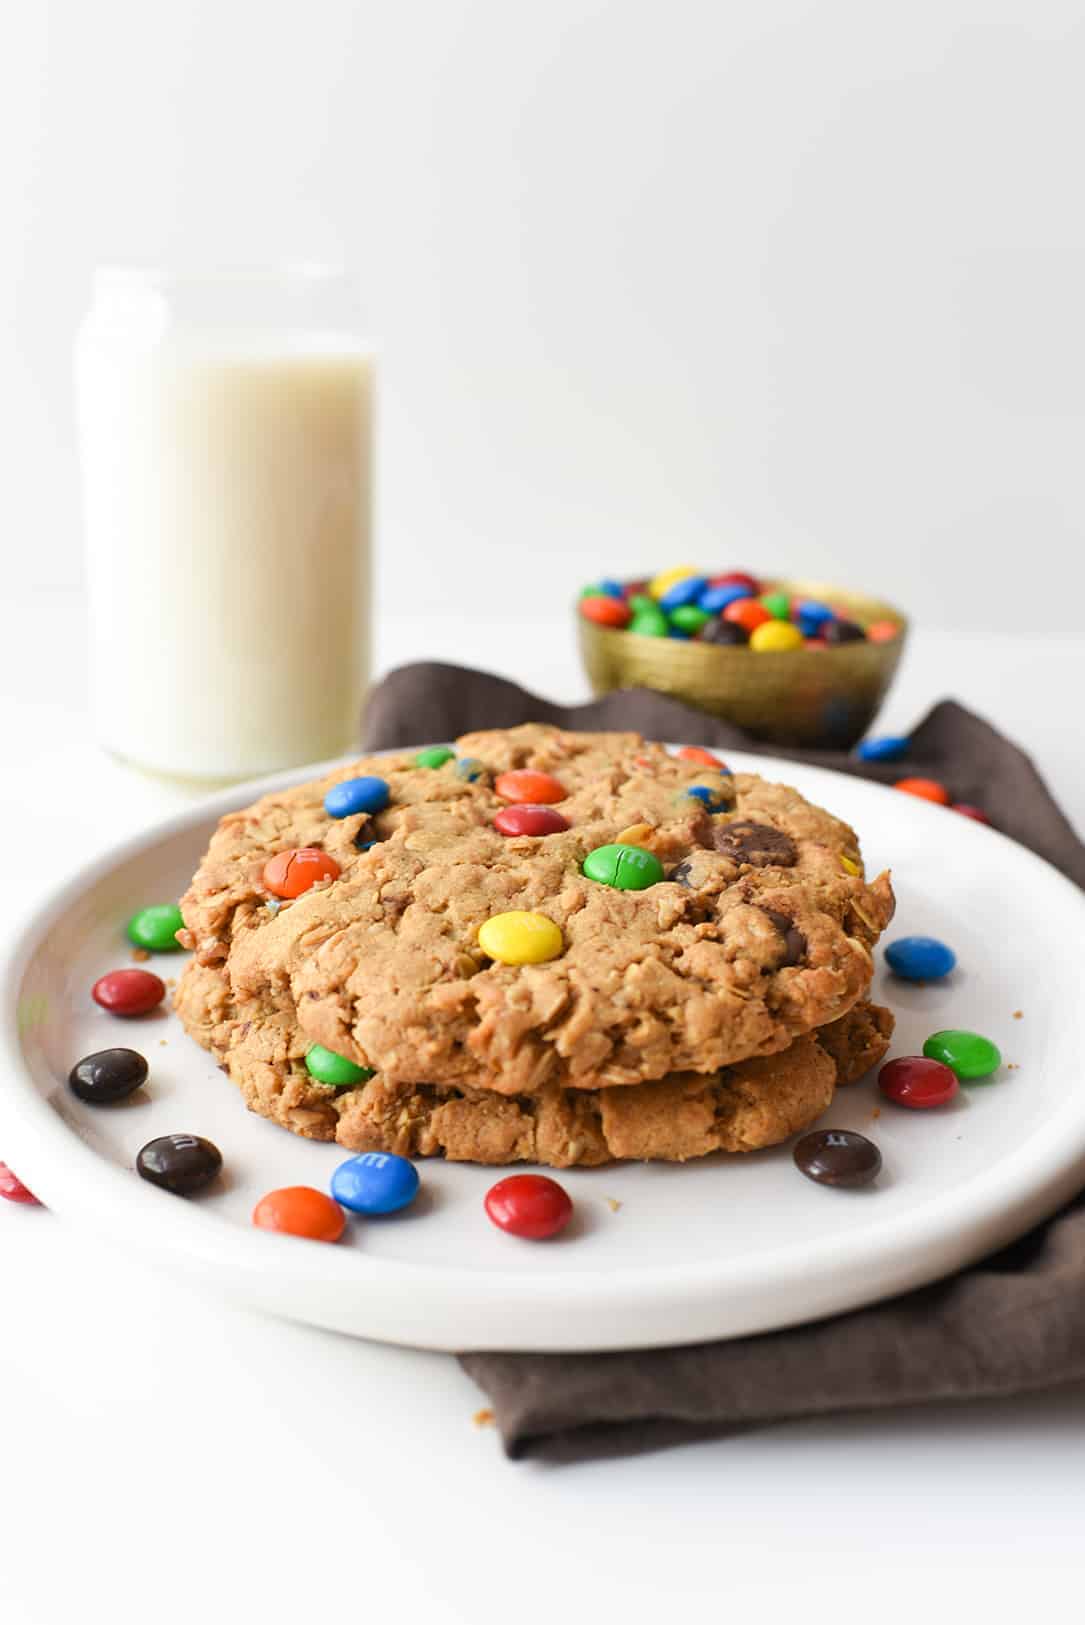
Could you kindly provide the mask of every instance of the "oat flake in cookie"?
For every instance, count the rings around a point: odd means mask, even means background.
[[[305,1052],[314,1042],[374,1072],[381,1090],[420,1084],[526,1098],[557,1090],[607,1091],[688,1072],[710,1076],[740,1061],[785,1050],[799,1037],[846,1014],[870,987],[873,945],[893,913],[889,877],[863,878],[854,831],[789,788],[676,758],[632,733],[580,734],[529,723],[516,729],[475,733],[458,740],[455,757],[437,768],[416,766],[416,753],[360,760],[308,785],[274,793],[223,820],[181,905],[194,962],[182,978],[177,1004],[188,1029],[223,1058],[242,1053],[270,1074],[258,1090],[306,1092]],[[556,806],[569,828],[540,836],[503,835],[493,821],[507,804],[493,789],[500,775],[522,771],[551,775],[567,792]],[[493,963],[478,949],[479,928],[494,915],[513,912],[542,914],[560,929],[564,950],[543,964]],[[642,890],[621,890],[583,875],[583,859],[630,829],[662,866],[665,879]],[[270,897],[262,879],[266,863],[280,851],[318,848],[331,860],[326,876],[293,900]],[[330,819],[323,798],[336,783],[368,774],[388,782],[387,807]]]

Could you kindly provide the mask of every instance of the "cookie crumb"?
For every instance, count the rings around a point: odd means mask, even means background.
[[[1006,1070],[1015,1070],[1019,1069],[1019,1063],[1006,1062]]]
[[[132,949],[131,955],[131,959],[136,962],[144,962],[151,958],[150,952],[146,949],[138,946]]]
[[[608,1196],[605,1200],[611,1212],[615,1213],[619,1211],[622,1205],[622,1201]]]
[[[159,1040],[159,1046],[166,1046],[168,1041],[163,1038]]]
[[[1023,1011],[1019,1009],[1013,1012],[1013,1019],[1018,1020],[1023,1019]]]
[[[492,1425],[495,1419],[493,1410],[489,1408],[482,1408],[475,1412],[472,1419],[476,1426],[481,1427]]]
[[[880,1106],[875,1106],[871,1113],[871,1120],[875,1120],[879,1118],[881,1114],[881,1110]]]

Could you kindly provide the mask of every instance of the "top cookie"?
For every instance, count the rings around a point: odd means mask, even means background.
[[[893,912],[888,876],[866,883],[854,831],[788,787],[678,759],[633,733],[579,734],[529,723],[509,730],[474,733],[457,741],[457,759],[435,769],[415,766],[415,752],[363,759],[309,784],[271,794],[222,820],[181,907],[197,962],[224,970],[236,1020],[277,1018],[302,1036],[381,1073],[387,1082],[461,1083],[523,1096],[550,1084],[590,1089],[631,1084],[677,1071],[710,1072],[748,1057],[783,1050],[797,1035],[838,1018],[867,990],[872,976],[871,948]],[[493,816],[507,803],[493,788],[498,773],[525,768],[552,774],[566,793],[557,806],[570,828],[544,836],[504,836],[493,827]],[[540,913],[561,929],[561,952],[542,964],[493,963],[479,945],[479,930],[492,916],[511,911]],[[647,850],[662,862],[665,879],[642,890],[623,890],[583,875],[582,862],[595,848],[618,841]],[[288,903],[271,896],[261,877],[269,856],[300,846],[321,847],[341,870]],[[379,775],[390,787],[387,810],[330,818],[323,805],[329,787],[364,774]]]

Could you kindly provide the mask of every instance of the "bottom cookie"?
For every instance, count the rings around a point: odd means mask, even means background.
[[[886,1053],[894,1021],[888,1009],[863,1002],[836,1022],[798,1038],[783,1052],[740,1062],[715,1074],[679,1073],[658,1081],[596,1091],[549,1088],[530,1096],[504,1096],[491,1091],[418,1084],[385,1084],[379,1075],[353,1088],[336,1090],[314,1082],[299,1062],[287,1059],[291,1040],[284,1021],[281,1034],[273,1018],[240,1040],[220,1008],[222,977],[194,966],[187,970],[178,1007],[189,1033],[212,1052],[239,1088],[250,1109],[305,1137],[334,1141],[352,1151],[391,1151],[407,1157],[434,1156],[498,1166],[527,1161],[555,1167],[596,1166],[620,1160],[688,1161],[717,1151],[746,1152],[774,1145],[812,1124],[830,1104],[836,1087],[858,1078]]]

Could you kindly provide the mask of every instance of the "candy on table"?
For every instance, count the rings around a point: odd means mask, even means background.
[[[279,898],[292,900],[302,895],[318,881],[336,879],[341,871],[337,861],[321,849],[314,846],[285,850],[270,857],[263,866],[262,878],[265,888]]]
[[[316,1081],[335,1088],[352,1087],[373,1077],[374,1069],[360,1065],[320,1044],[313,1044],[306,1053],[304,1063],[307,1071]]]
[[[915,1109],[926,1109],[946,1104],[958,1093],[958,1079],[952,1069],[938,1060],[924,1056],[907,1056],[890,1061],[881,1068],[878,1077],[878,1086],[883,1095],[900,1105]]]
[[[550,806],[531,804],[517,804],[500,809],[494,816],[493,825],[498,832],[506,836],[543,836],[566,831],[570,826],[565,817]]]
[[[865,641],[866,635],[861,627],[856,623],[846,619],[834,619],[824,624],[821,635],[830,646],[860,641]]]
[[[917,935],[896,939],[885,948],[885,957],[893,973],[904,980],[925,982],[940,980],[949,975],[956,965],[956,956],[952,949],[939,940],[928,936]]]
[[[489,778],[490,772],[487,764],[478,759],[468,757],[456,759],[453,771],[458,779],[471,783],[482,782]]]
[[[99,978],[93,985],[90,993],[95,1002],[112,1014],[125,1018],[141,1016],[156,1008],[166,997],[166,986],[159,977],[145,970],[128,968],[111,971]]]
[[[553,1179],[542,1175],[520,1174],[506,1177],[491,1187],[484,1197],[485,1211],[494,1225],[508,1233],[523,1238],[537,1240],[548,1239],[563,1230],[572,1217],[573,1204],[566,1191]]]
[[[71,1069],[68,1080],[72,1092],[80,1099],[89,1104],[111,1104],[126,1098],[136,1092],[146,1081],[149,1069],[147,1059],[130,1048],[117,1047],[91,1053],[78,1061]]]
[[[730,581],[717,584],[708,584],[699,596],[698,603],[701,608],[713,615],[718,615],[730,603],[740,599],[754,596],[749,587],[741,582]]]
[[[1002,1064],[1001,1052],[990,1039],[971,1031],[958,1029],[945,1029],[930,1035],[923,1045],[923,1054],[936,1064],[941,1063],[950,1069],[961,1082],[972,1082],[982,1080],[992,1075]]]
[[[893,788],[939,805],[948,806],[951,799],[949,792],[940,782],[921,777],[907,777],[895,782]]]
[[[854,1188],[869,1184],[881,1170],[882,1162],[880,1151],[872,1141],[857,1132],[838,1129],[830,1129],[807,1133],[796,1144],[793,1155],[795,1164],[805,1176],[817,1183],[839,1188]]]
[[[137,947],[153,952],[169,952],[181,950],[175,934],[185,926],[180,910],[175,903],[150,905],[140,910],[129,919],[126,930],[127,938]]]
[[[338,782],[324,796],[324,809],[330,817],[338,819],[362,813],[373,815],[385,809],[390,803],[390,788],[386,780],[376,776],[367,775]]]
[[[698,598],[708,585],[707,578],[702,575],[683,576],[658,597],[660,608],[670,613],[679,608],[695,605]]]
[[[654,854],[638,846],[619,843],[611,843],[594,849],[585,858],[582,865],[584,874],[588,879],[621,890],[642,890],[661,882],[664,877],[663,866]]]
[[[18,1178],[6,1164],[0,1161],[0,1197],[11,1202],[28,1205],[41,1205],[39,1200]]]
[[[660,600],[675,584],[684,579],[692,577],[699,577],[699,572],[691,566],[676,566],[658,573],[648,584],[648,593],[653,599]]]
[[[603,596],[598,596],[580,599],[579,610],[581,615],[599,625],[619,629],[626,627],[631,619],[631,611],[626,601]]]
[[[979,823],[990,825],[991,821],[987,814],[980,808],[972,804],[966,803],[951,803],[950,809]]]
[[[774,619],[782,621],[789,620],[792,608],[792,601],[786,593],[780,592],[770,592],[761,595],[759,602]]]
[[[712,618],[708,612],[692,602],[680,606],[670,611],[670,621],[672,629],[677,628],[691,637],[695,634]]]
[[[341,1207],[323,1192],[304,1185],[277,1189],[264,1195],[253,1209],[252,1222],[259,1228],[312,1240],[333,1243],[340,1239],[345,1228],[346,1217]]]
[[[454,759],[455,753],[452,748],[444,746],[432,746],[419,751],[414,759],[414,765],[421,768],[434,769],[440,768],[448,761]]]
[[[865,739],[856,748],[856,755],[861,760],[875,762],[895,762],[906,755],[911,742],[908,737],[887,735]]]
[[[698,635],[698,641],[724,646],[745,646],[749,640],[747,629],[736,623],[719,617],[708,622]]]
[[[510,803],[547,805],[565,800],[568,792],[557,778],[545,772],[526,770],[509,770],[498,775],[494,783],[494,791],[502,799]]]
[[[555,922],[540,913],[515,910],[491,916],[479,929],[478,944],[488,958],[510,965],[543,963],[559,956],[564,950],[564,934]]]
[[[680,748],[676,753],[678,759],[708,766],[721,771],[730,771],[722,761],[712,752],[706,748],[689,746]]]
[[[754,652],[785,652],[801,648],[804,642],[803,636],[799,628],[782,619],[773,619],[755,627],[750,634],[749,645]]]
[[[887,620],[882,620],[871,623],[866,629],[866,637],[869,642],[878,643],[890,641],[899,635],[900,628],[897,623]]]
[[[337,1204],[354,1212],[369,1215],[382,1215],[400,1211],[409,1205],[417,1195],[420,1184],[418,1172],[412,1162],[402,1156],[380,1152],[366,1152],[351,1158],[337,1167],[331,1179],[331,1194]]]
[[[220,1151],[212,1142],[200,1136],[181,1133],[172,1133],[152,1140],[143,1146],[136,1159],[136,1169],[142,1178],[178,1196],[189,1196],[209,1185],[222,1168],[223,1159]]]
[[[742,627],[749,635],[756,628],[772,619],[768,611],[754,598],[742,598],[728,604],[722,612],[722,619]]]

